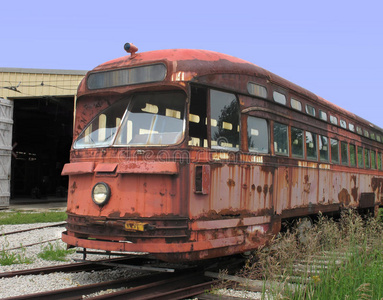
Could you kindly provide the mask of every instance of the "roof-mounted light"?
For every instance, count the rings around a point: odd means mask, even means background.
[[[124,46],[124,48],[127,53],[131,53],[131,57],[135,56],[135,54],[138,50],[138,48],[134,45],[131,43],[126,43]]]

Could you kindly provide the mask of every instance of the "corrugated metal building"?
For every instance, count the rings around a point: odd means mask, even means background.
[[[62,167],[69,159],[69,152],[72,139],[73,110],[76,92],[78,85],[87,71],[69,70],[27,69],[11,68],[0,68],[0,207],[8,206],[11,198],[27,198],[64,197],[67,184],[66,179],[60,176]]]

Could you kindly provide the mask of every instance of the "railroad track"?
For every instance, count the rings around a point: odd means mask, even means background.
[[[35,230],[43,229],[53,227],[63,227],[68,223],[66,222],[61,222],[57,223],[43,226],[36,227],[20,230],[8,232],[2,233],[0,233],[0,236],[4,236],[21,233],[27,232]]]
[[[296,260],[293,266],[293,271],[294,275],[285,276],[276,276],[274,280],[256,280],[238,276],[220,274],[216,272],[208,271],[204,273],[205,276],[219,280],[225,280],[228,286],[236,286],[237,289],[247,292],[255,292],[262,293],[277,289],[277,290],[281,290],[288,288],[292,291],[296,291],[303,288],[316,277],[319,278],[323,270],[327,269],[330,263],[334,263],[338,266],[346,263],[352,257],[352,253],[344,252],[324,251],[323,253],[316,255],[312,255],[304,259]],[[220,297],[216,298],[213,296],[206,299],[221,299]],[[337,260],[332,260],[328,257],[333,257],[336,256]],[[226,297],[221,298],[226,300]]]
[[[0,234],[1,237],[6,236],[11,236],[9,235],[24,233],[33,231],[43,229],[54,227],[63,227],[68,223],[66,222],[58,222],[58,223],[42,226],[34,227],[26,229],[13,231],[9,232],[1,233]],[[42,244],[59,240],[62,238],[55,238],[53,239],[45,240],[33,243],[28,244],[24,244],[19,246],[5,249],[7,251],[22,249],[24,248]]]
[[[0,273],[0,278],[8,278],[17,276],[36,275],[40,275],[54,273],[56,272],[69,273],[85,271],[96,271],[118,267],[122,268],[126,268],[134,270],[145,271],[150,271],[171,273],[174,272],[174,269],[157,266],[152,263],[156,261],[145,255],[133,255],[120,258],[107,259],[95,261],[84,261],[68,264],[38,268],[15,271],[7,272]]]
[[[0,273],[0,279],[18,276],[37,275],[56,273],[60,272],[67,273],[71,273],[87,271],[99,271],[119,267],[124,267],[134,270],[155,271],[154,275],[140,277],[127,279],[127,278],[52,291],[11,297],[5,299],[82,299],[84,295],[88,295],[108,290],[108,294],[95,296],[91,299],[182,299],[186,297],[192,297],[202,293],[206,290],[210,290],[212,283],[216,280],[203,275],[203,267],[195,267],[177,270],[168,268],[162,264],[157,265],[155,260],[151,259],[149,255],[131,255],[133,256],[93,261],[82,261],[63,265]],[[57,227],[64,226],[65,222],[9,232],[2,234],[10,236],[22,233],[29,232],[50,227]],[[208,266],[223,267],[220,263],[209,261]],[[89,254],[97,254],[90,251],[83,251],[83,259]],[[24,245],[21,247],[27,247],[30,245]],[[110,290],[118,290],[114,292],[110,292]],[[228,262],[233,264],[233,261]]]
[[[130,279],[122,279],[100,283],[46,292],[25,295],[7,298],[8,300],[37,299],[41,300],[48,299],[62,300],[73,299],[83,299],[83,295],[90,295],[102,291],[113,289],[124,289],[103,295],[90,297],[90,299],[182,299],[200,294],[206,290],[210,289],[213,282],[213,280],[203,275],[203,270],[185,270],[169,274],[157,274],[138,277]]]
[[[211,288],[216,279],[204,275],[207,265],[210,270],[218,270],[222,268],[232,268],[242,264],[244,259],[233,258],[228,260],[212,261],[205,262],[204,267],[203,265],[187,267],[187,266],[171,272],[166,268],[161,269],[149,266],[143,266],[143,268],[156,270],[165,272],[131,278],[127,279],[122,279],[70,288],[6,298],[10,300],[33,299],[82,299],[84,295],[89,295],[103,291],[109,291],[106,295],[93,295],[92,299],[182,299],[198,295]],[[1,273],[0,277],[21,276],[35,274],[46,274],[56,272],[74,272],[96,270],[115,266],[124,267],[139,266],[141,262],[149,261],[139,257],[132,257],[130,258],[122,258],[92,262],[87,262],[71,264],[60,266],[13,272]],[[118,290],[111,293],[110,290]]]

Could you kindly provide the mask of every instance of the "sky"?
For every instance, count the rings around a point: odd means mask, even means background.
[[[0,9],[1,22],[0,53],[0,67],[51,69],[89,70],[106,61],[126,55],[122,47],[127,41],[135,44],[141,52],[163,49],[185,48],[211,50],[231,55],[246,60],[270,71],[383,128],[383,4],[380,0],[350,1],[342,0],[301,1],[289,0],[250,1],[182,0],[175,1],[81,0],[50,1],[34,0],[20,0],[15,2],[1,0]]]

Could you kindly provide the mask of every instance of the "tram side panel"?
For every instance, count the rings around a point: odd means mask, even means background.
[[[368,209],[371,211],[380,204],[381,192],[377,178],[372,175],[349,172],[339,169],[331,170],[329,166],[316,168],[302,167],[286,167],[280,166],[277,171],[277,175],[275,178],[275,202],[276,212],[284,218],[292,218],[313,215],[320,212],[325,213],[338,213],[345,208]]]
[[[208,240],[213,242],[220,248],[228,246],[226,253],[251,250],[264,244],[272,228],[271,224],[273,215],[272,188],[274,177],[270,170],[263,170],[262,166],[256,165],[245,165],[221,162],[206,165],[211,171],[203,174],[210,177],[209,189],[202,191],[196,190],[196,169],[198,173],[199,164],[191,164],[190,188],[190,226],[193,230],[194,238],[200,241]],[[229,245],[228,239],[235,239],[235,243]]]

